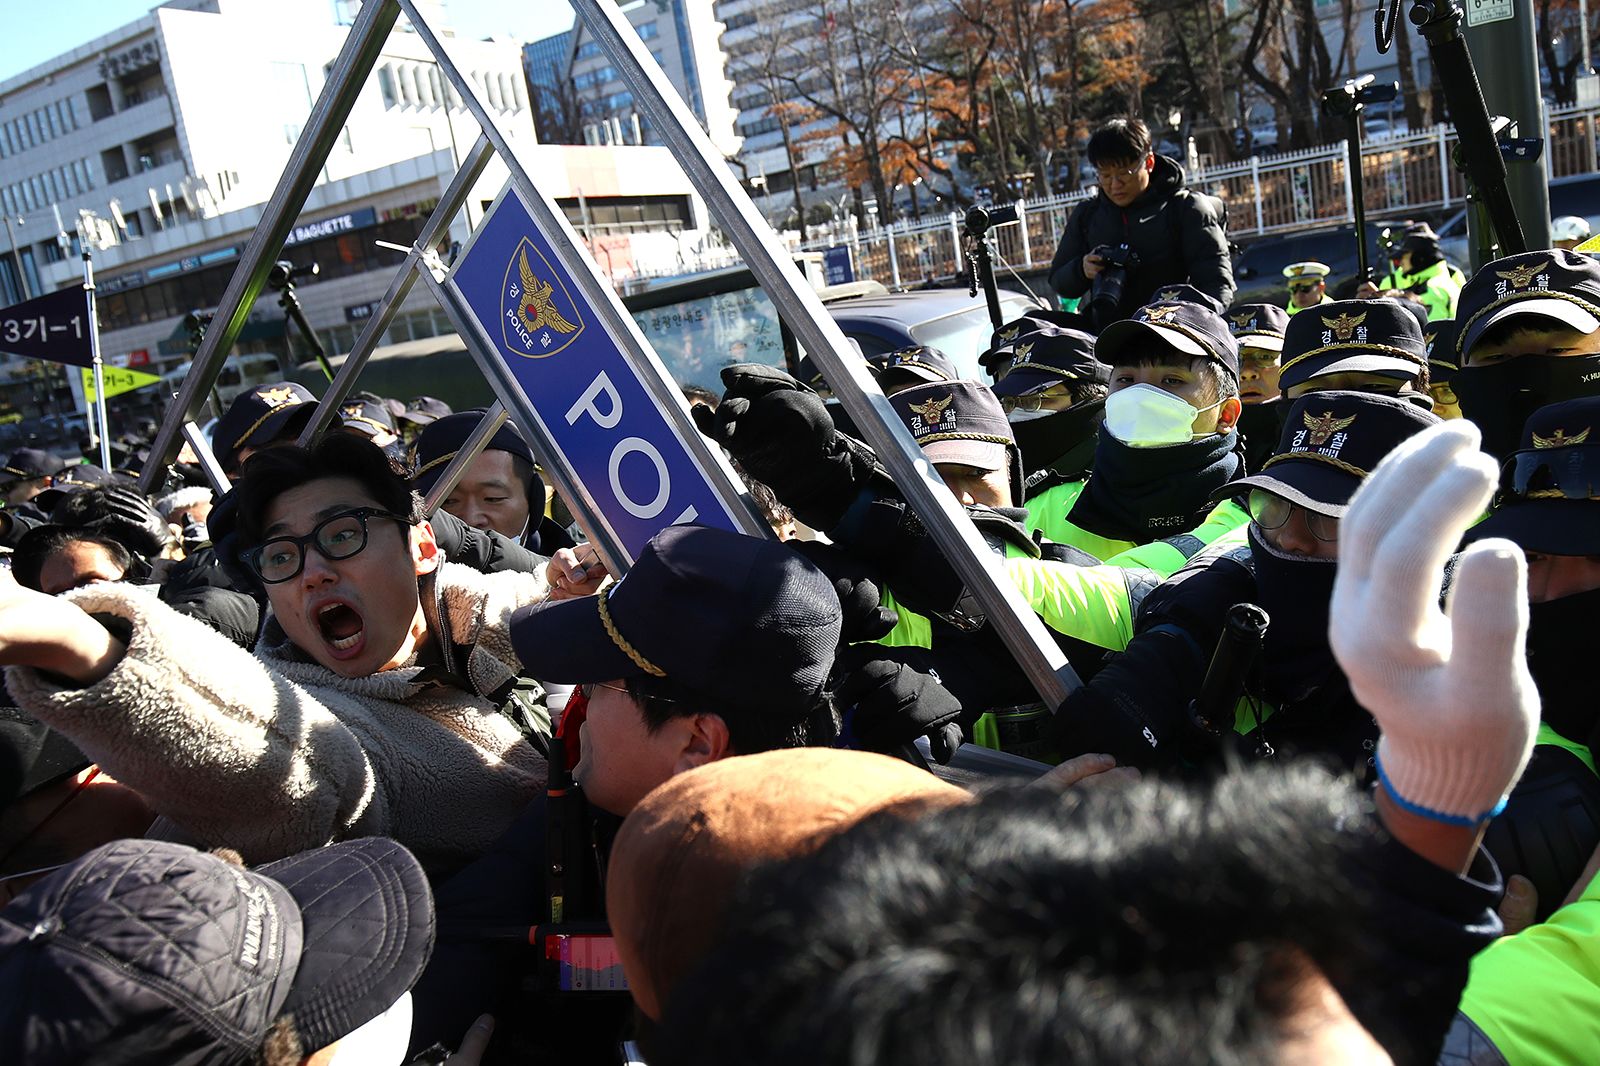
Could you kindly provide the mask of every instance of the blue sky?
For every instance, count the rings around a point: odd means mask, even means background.
[[[0,0],[0,26],[4,26],[5,47],[0,50],[0,79],[7,78],[134,20],[159,4],[159,0],[53,0],[43,8],[49,13],[41,17],[38,0]],[[497,33],[508,34],[522,40],[533,40],[570,27],[572,16],[567,0],[447,0],[448,20],[460,36],[482,37]]]

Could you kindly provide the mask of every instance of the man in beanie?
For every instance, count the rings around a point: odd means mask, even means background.
[[[1342,769],[1365,769],[1376,734],[1370,717],[1353,699],[1328,644],[1329,606],[1339,546],[1339,524],[1352,494],[1381,459],[1403,441],[1439,420],[1422,408],[1398,398],[1332,390],[1303,397],[1291,404],[1277,451],[1260,472],[1228,484],[1221,494],[1246,497],[1251,518],[1246,546],[1190,565],[1144,599],[1128,649],[1065,702],[1053,721],[1062,755],[1104,751],[1133,766],[1161,768],[1221,760],[1224,748],[1261,755],[1270,752],[1331,756]],[[1270,619],[1257,670],[1241,696],[1238,738],[1232,713],[1222,722],[1197,724],[1189,717],[1231,606],[1242,603],[1258,604]]]
[[[489,530],[516,541],[535,553],[546,555],[575,545],[568,533],[545,514],[546,489],[531,451],[516,426],[508,420],[498,429],[442,502],[441,508],[475,529]],[[486,413],[480,408],[439,417],[421,431],[414,446],[415,487],[426,496]]]
[[[1522,428],[1537,409],[1559,401],[1600,394],[1600,257],[1583,251],[1545,250],[1509,256],[1485,265],[1469,280],[1461,295],[1455,350],[1459,369],[1451,380],[1464,417],[1480,426],[1485,449],[1502,460],[1518,449]]]

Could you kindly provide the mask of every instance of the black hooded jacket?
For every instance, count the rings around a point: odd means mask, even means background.
[[[1052,262],[1049,280],[1056,292],[1067,299],[1087,295],[1091,283],[1082,270],[1082,258],[1100,246],[1127,243],[1139,257],[1139,264],[1129,270],[1122,307],[1124,315],[1150,301],[1155,291],[1164,285],[1186,282],[1228,307],[1232,302],[1235,289],[1228,243],[1224,231],[1225,211],[1219,199],[1184,188],[1184,170],[1174,159],[1157,155],[1148,188],[1127,208],[1119,208],[1101,191],[1073,208]]]

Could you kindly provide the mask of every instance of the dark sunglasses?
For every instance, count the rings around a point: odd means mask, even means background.
[[[1502,471],[1501,498],[1600,500],[1600,445],[1569,445],[1522,450],[1514,453],[1505,463]]]
[[[363,551],[368,541],[368,518],[379,518],[410,526],[410,519],[376,508],[357,508],[330,516],[319,523],[306,535],[277,537],[239,554],[239,558],[266,584],[277,584],[293,579],[303,571],[308,546],[313,547],[326,559],[333,561],[349,558]]]

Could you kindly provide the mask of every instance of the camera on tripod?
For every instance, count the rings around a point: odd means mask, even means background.
[[[1357,79],[1347,80],[1343,85],[1323,92],[1322,103],[1324,113],[1333,118],[1349,118],[1365,105],[1391,102],[1399,97],[1400,91],[1398,82],[1376,84],[1375,75],[1369,74]]]
[[[303,278],[316,277],[319,273],[319,265],[314,262],[298,267],[286,259],[275,262],[268,275],[267,285],[275,291],[282,291],[292,286],[294,282]]]
[[[965,235],[976,238],[982,238],[990,228],[1019,221],[1014,203],[997,207],[976,205],[968,209],[964,218],[963,228]]]
[[[1097,331],[1119,318],[1129,269],[1139,265],[1140,257],[1126,242],[1118,245],[1103,244],[1094,248],[1092,254],[1100,257],[1103,263],[1100,271],[1093,280],[1086,313]]]

